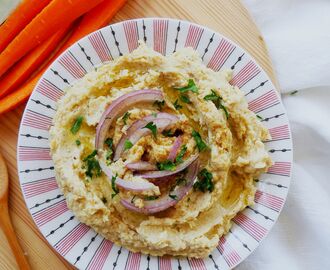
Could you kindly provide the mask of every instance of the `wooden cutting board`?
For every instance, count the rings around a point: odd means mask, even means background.
[[[116,22],[133,18],[150,17],[167,17],[183,19],[207,26],[218,32],[223,34],[237,43],[251,54],[269,75],[275,85],[278,86],[267,51],[264,41],[262,37],[248,13],[239,0],[131,0],[125,5],[111,22]],[[75,269],[62,258],[51,248],[43,237],[34,223],[26,207],[21,191],[17,174],[16,157],[16,150],[17,138],[20,120],[25,106],[25,104],[10,112],[0,116],[0,150],[6,159],[10,176],[10,214],[21,245],[26,252],[30,263],[33,269],[46,269],[50,270],[67,269]],[[0,269],[17,269],[13,256],[2,232],[0,230]]]

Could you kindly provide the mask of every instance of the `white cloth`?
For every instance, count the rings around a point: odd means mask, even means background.
[[[269,235],[261,244],[254,253],[238,266],[235,270],[311,270],[321,270],[330,269],[330,174],[328,170],[330,163],[330,55],[328,51],[330,47],[330,1],[315,0],[311,1],[303,0],[243,0],[263,35],[269,50],[281,88],[283,101],[287,111],[293,135],[294,163],[292,182],[287,201],[282,213]],[[295,90],[299,90],[296,94],[290,95]]]
[[[0,0],[0,24],[5,20],[12,10],[16,7],[20,0]]]

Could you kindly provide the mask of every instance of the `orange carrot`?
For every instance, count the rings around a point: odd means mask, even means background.
[[[65,27],[56,33],[46,41],[34,49],[25,56],[15,65],[6,73],[3,76],[0,80],[0,98],[4,96],[12,90],[19,86],[24,80],[28,79],[30,75],[40,67],[41,67],[43,63],[51,54],[55,50],[59,43],[66,35],[71,25],[66,27]]]
[[[60,28],[70,23],[74,20],[100,3],[103,0],[53,0],[18,34],[18,35],[4,50],[0,55],[0,76],[2,76],[7,70],[27,53],[48,38]]]
[[[0,27],[0,52],[4,50],[5,48],[23,28],[52,0],[23,0],[9,16],[6,20]]]
[[[125,3],[128,0],[106,0],[100,4],[90,11],[83,16],[83,18],[76,29],[75,29],[70,37],[65,43],[59,51],[52,58],[49,62],[51,63],[65,50],[74,43],[86,35],[106,25],[117,12]],[[50,65],[46,65],[42,70],[40,70],[36,76],[14,92],[0,100],[0,114],[1,114],[14,108],[21,103],[26,100],[33,90],[37,83],[40,78],[48,67]]]

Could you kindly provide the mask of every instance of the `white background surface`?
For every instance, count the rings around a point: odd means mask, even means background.
[[[260,29],[268,46],[269,50],[281,88],[282,96],[290,121],[293,135],[294,151],[294,165],[292,182],[287,202],[279,219],[268,236],[261,244],[254,253],[238,266],[236,270],[299,270],[325,270],[330,269],[330,174],[328,170],[330,163],[330,0],[243,0]],[[0,0],[0,22],[4,19],[8,11],[19,0]],[[299,90],[295,95],[289,95],[293,90]]]
[[[282,98],[288,114],[293,135],[294,155],[294,164],[292,181],[287,201],[279,219],[268,236],[261,244],[254,253],[238,266],[236,270],[306,270],[323,270],[330,269],[330,172],[328,171],[330,162],[330,1],[314,0],[243,0],[263,35],[269,50],[281,88]],[[296,94],[290,95],[294,90],[299,90]]]

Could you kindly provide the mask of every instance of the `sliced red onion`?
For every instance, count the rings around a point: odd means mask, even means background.
[[[153,183],[145,181],[130,181],[124,180],[118,177],[116,177],[116,179],[115,183],[117,186],[122,188],[126,190],[137,192],[142,192],[151,190],[155,190],[157,188]],[[110,181],[114,175],[108,167],[101,161],[100,160],[100,165],[102,170],[107,176],[109,179]]]
[[[168,194],[164,194],[159,198],[155,200],[151,201],[144,201],[144,207],[140,208],[136,207],[131,201],[131,199],[127,200],[128,199],[121,199],[121,203],[122,203],[124,207],[135,212],[146,214],[153,214],[167,209],[177,204],[189,192],[193,185],[195,179],[197,175],[199,167],[199,160],[195,160],[188,168],[188,170],[185,176],[186,184],[182,186],[178,186],[169,194],[177,199],[170,198]]]
[[[172,147],[168,156],[168,160],[172,161],[173,163],[177,155],[177,153],[180,148],[182,144],[182,138],[180,135],[179,138],[178,136],[174,142],[173,147]]]
[[[126,133],[121,138],[116,148],[113,160],[115,161],[119,159],[124,149],[125,141],[128,140],[133,144],[134,144],[142,137],[147,135],[151,133],[152,132],[148,129],[144,128],[148,123],[152,121],[157,127],[157,131],[160,131],[164,129],[171,124],[172,124],[179,120],[177,116],[165,113],[158,113],[157,116],[150,115],[145,117],[140,120],[135,121],[127,130]]]
[[[147,179],[154,184],[154,185],[159,186],[163,185],[170,181],[171,181],[176,178],[176,175],[170,175],[172,176],[161,177],[163,178]]]
[[[126,167],[131,170],[144,171],[150,171],[155,170],[158,168],[155,165],[145,161],[138,161],[140,162],[135,162],[126,164]]]
[[[182,171],[195,161],[198,157],[198,155],[193,155],[182,163],[176,167],[176,169],[172,171],[151,171],[140,174],[138,174],[136,175],[147,179],[154,178],[159,178],[168,176],[176,174]]]
[[[149,103],[157,100],[162,101],[164,98],[162,91],[157,90],[144,89],[146,90],[137,90],[121,96],[112,102],[108,108],[104,112],[99,122],[96,130],[96,134],[95,143],[96,149],[100,149],[103,148],[104,141],[108,130],[113,122],[121,115],[126,111],[132,106],[144,102]]]

